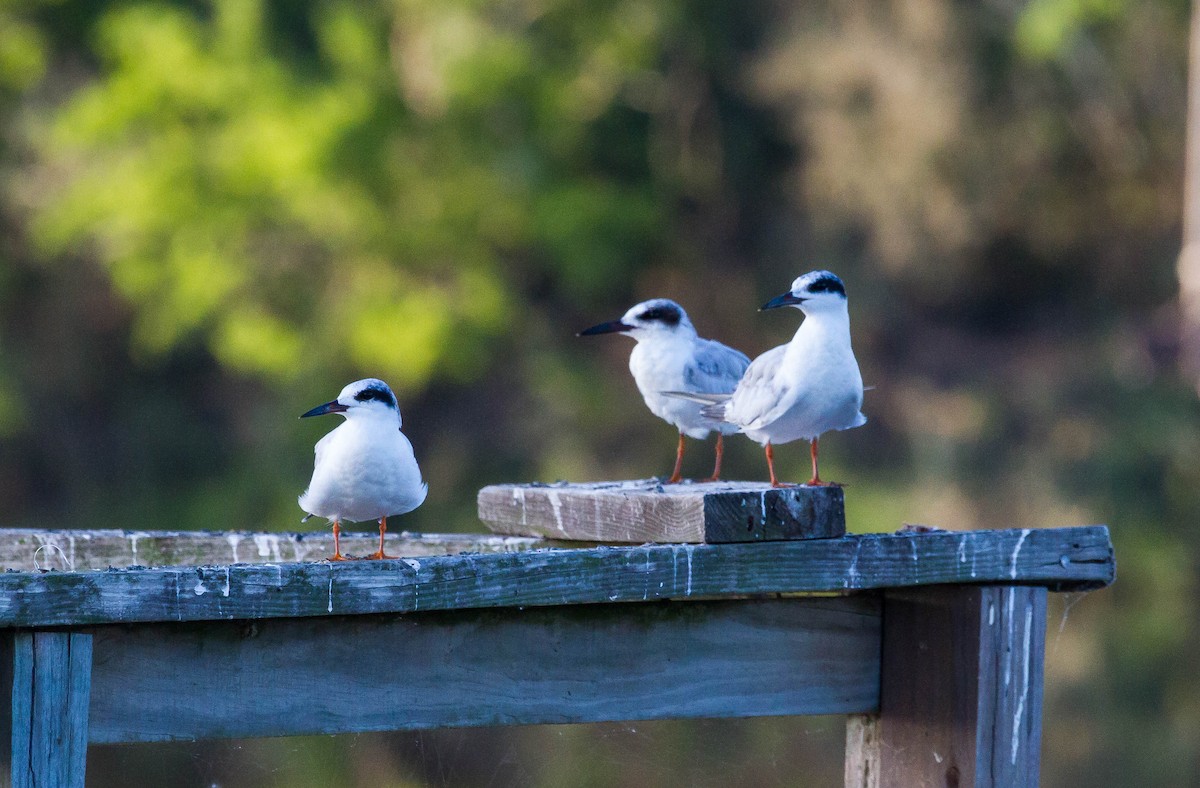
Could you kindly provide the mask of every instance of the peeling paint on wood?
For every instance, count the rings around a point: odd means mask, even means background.
[[[651,545],[424,556],[419,560],[358,561],[341,563],[245,564],[196,567],[136,568],[102,571],[0,573],[0,627],[54,626],[130,622],[276,618],[474,608],[536,606],[786,593],[850,591],[941,584],[1000,583],[1048,587],[1054,590],[1086,590],[1110,584],[1115,573],[1111,544],[1105,526],[1078,528],[851,536],[844,538],[716,545]]]
[[[850,735],[856,732],[848,728],[846,785],[856,788],[906,788],[918,785],[973,786],[977,788],[1034,788],[1039,780],[1046,589],[1040,588],[958,586],[885,591],[880,714],[872,721],[870,735]],[[1029,550],[1036,531],[1021,534],[1021,554]],[[861,764],[852,772],[849,763]]]
[[[768,483],[714,482],[665,485],[655,479],[615,482],[493,485],[480,490],[477,501],[480,521],[497,533],[608,543],[719,543],[840,537],[845,534],[844,494],[840,486],[772,488]]]

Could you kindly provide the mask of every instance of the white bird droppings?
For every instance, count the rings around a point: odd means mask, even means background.
[[[1030,529],[1022,529],[1021,533],[1011,557],[1010,572],[1010,579],[1015,579],[1017,576],[1017,563],[1019,554],[1024,542],[1029,535],[1031,531]]]
[[[558,530],[564,534],[566,533],[563,524],[561,509],[562,509],[562,503],[557,491],[553,490],[548,490],[547,495],[548,499],[551,506]]]

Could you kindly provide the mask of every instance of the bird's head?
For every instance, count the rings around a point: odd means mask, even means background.
[[[638,339],[672,336],[680,334],[694,334],[695,331],[684,309],[674,301],[662,298],[645,301],[633,306],[620,319],[599,324],[579,332],[577,336],[586,336],[610,333],[623,333]]]
[[[302,414],[301,418],[337,413],[348,418],[387,418],[399,421],[400,417],[396,399],[390,388],[383,380],[368,378],[351,383],[344,387],[336,399],[318,406]]]
[[[847,298],[844,286],[839,277],[829,271],[821,270],[807,273],[795,279],[790,290],[763,305],[761,311],[786,306],[795,306],[807,314],[838,309],[845,310]]]

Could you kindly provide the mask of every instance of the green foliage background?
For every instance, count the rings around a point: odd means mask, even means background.
[[[1111,523],[1120,575],[1112,590],[1059,602],[1050,625],[1043,777],[1047,785],[1186,785],[1200,778],[1197,576],[1200,420],[1195,391],[1178,375],[1174,266],[1179,236],[1188,9],[1183,0],[1039,0],[966,4],[948,0],[704,3],[685,0],[374,0],[367,2],[0,0],[0,512],[4,526],[294,529],[320,426],[293,417],[360,376],[383,376],[396,388],[431,491],[428,503],[403,521],[410,530],[474,530],[474,490],[489,481],[646,476],[667,471],[675,436],[644,410],[624,369],[627,343],[575,340],[575,329],[619,315],[633,301],[664,294],[683,302],[702,331],[756,354],[789,338],[796,317],[754,312],[802,271],[828,266],[846,279],[871,423],[824,443],[830,476],[847,482],[852,530],[891,530],[908,521],[959,528]],[[838,721],[761,721],[464,732],[96,751],[90,774],[95,784],[119,784],[123,771],[159,775],[158,784],[466,785],[833,784],[841,770]],[[761,477],[757,447],[731,441],[732,476]],[[790,476],[803,474],[806,451],[779,450]],[[688,470],[702,474],[708,457],[694,447]]]

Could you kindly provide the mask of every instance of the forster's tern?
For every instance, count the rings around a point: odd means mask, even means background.
[[[692,394],[730,394],[750,363],[746,355],[716,341],[700,338],[683,308],[669,299],[653,299],[634,305],[621,319],[600,324],[579,332],[579,336],[613,333],[624,333],[637,341],[631,353],[629,365],[639,390],[652,413],[676,427],[679,432],[675,467],[669,483],[680,482],[685,435],[704,440],[713,429],[718,432],[715,464],[711,480],[719,480],[723,450],[723,433],[737,433],[737,427],[703,415],[703,403],[665,395],[669,389]]]
[[[337,413],[347,420],[316,443],[314,472],[307,490],[299,498],[299,506],[311,516],[320,516],[333,522],[334,554],[330,560],[345,560],[339,546],[340,522],[375,520],[379,522],[379,550],[369,558],[389,558],[383,551],[387,516],[407,513],[421,505],[427,494],[410,442],[401,431],[402,422],[395,396],[386,383],[377,379],[363,379],[347,385],[334,400],[304,413],[301,418]]]
[[[808,485],[823,485],[818,472],[818,437],[827,430],[843,430],[863,425],[867,419],[861,412],[864,385],[851,346],[846,294],[842,281],[830,271],[814,271],[795,279],[790,290],[765,304],[761,310],[793,305],[805,313],[805,319],[789,344],[771,349],[754,360],[731,395],[687,395],[693,400],[711,403],[701,410],[705,416],[722,419],[764,446],[772,485],[781,486],[774,471],[772,445],[804,438],[811,441],[812,476]]]

